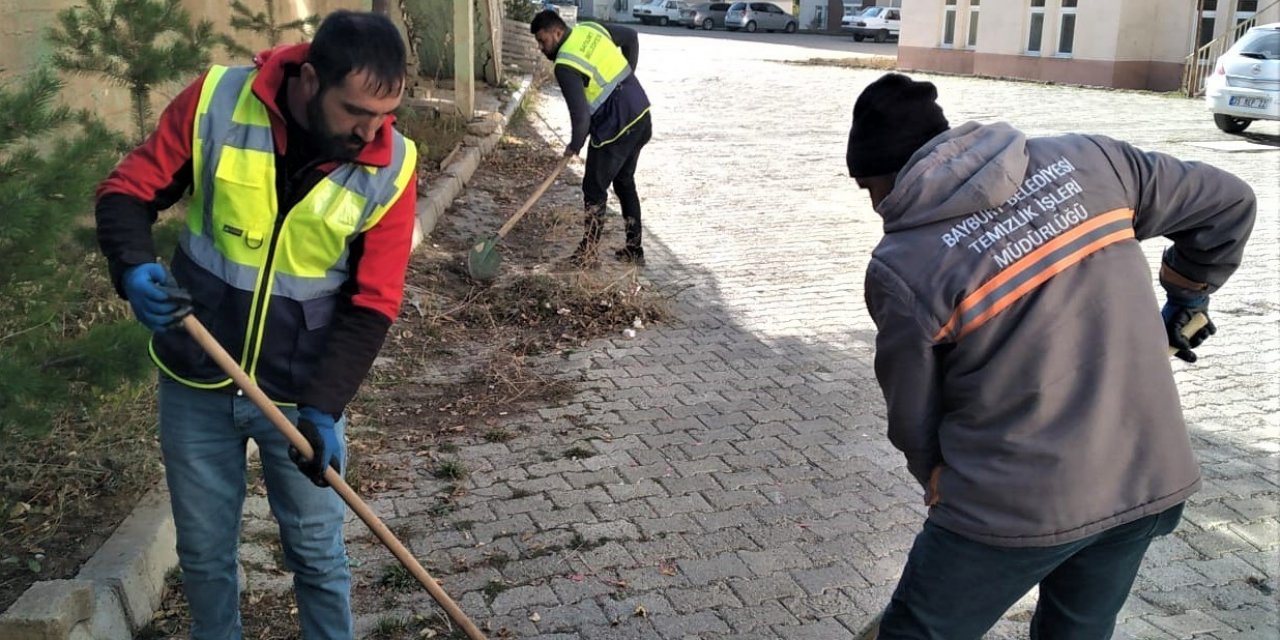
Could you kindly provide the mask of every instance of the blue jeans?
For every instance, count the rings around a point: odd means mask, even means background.
[[[159,386],[160,440],[177,533],[177,549],[192,620],[193,640],[237,640],[241,638],[237,560],[242,509],[246,491],[246,442],[251,437],[257,442],[271,510],[278,524],[286,565],[293,573],[302,636],[309,640],[353,638],[353,627],[350,606],[350,573],[342,533],[344,503],[332,489],[315,487],[288,457],[288,442],[248,397],[187,387],[162,375]],[[297,421],[297,410],[281,407],[290,420]],[[341,439],[345,418],[336,425]]]
[[[1171,533],[1181,519],[1182,503],[1161,512],[1071,543],[1049,547],[1008,548],[977,543],[927,521],[915,541],[902,576],[881,621],[877,640],[965,640],[981,638],[1018,599],[1039,584],[1039,599],[1031,625],[1032,640],[1106,640],[1112,636],[1117,615],[1126,600],[1146,550],[1154,537]]]

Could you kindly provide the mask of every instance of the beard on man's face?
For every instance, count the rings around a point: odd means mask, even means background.
[[[560,46],[560,40],[563,36],[561,33],[560,37],[556,37],[557,32],[552,31],[550,36],[554,43],[550,45],[546,45],[539,39],[539,49],[548,60],[555,62]],[[541,32],[545,34],[549,32]]]
[[[345,160],[352,160],[358,156],[366,144],[363,139],[353,133],[334,132],[323,112],[322,99],[324,92],[323,88],[315,94],[307,103],[306,109],[309,132],[313,137],[316,145],[322,156],[328,159]]]

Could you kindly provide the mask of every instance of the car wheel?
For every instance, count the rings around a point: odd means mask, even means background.
[[[713,30],[714,26],[714,20],[709,18],[704,20],[702,24],[702,30]]]
[[[885,30],[880,30],[876,32],[874,37],[874,41],[878,43],[883,43],[887,41],[888,37],[888,32]]]
[[[755,32],[757,29],[757,24],[753,21],[749,21],[745,27],[746,31],[751,32]]]
[[[658,19],[658,26],[665,27],[668,25],[669,21],[667,17],[663,16]]]
[[[854,34],[852,39],[856,42],[861,42],[864,40],[864,36],[858,34]]]
[[[1251,124],[1252,119],[1240,118],[1224,114],[1214,114],[1214,121],[1218,128],[1224,132],[1233,134],[1243,132]]]
[[[787,33],[795,33],[797,29],[796,23],[792,22],[788,22],[784,30]]]

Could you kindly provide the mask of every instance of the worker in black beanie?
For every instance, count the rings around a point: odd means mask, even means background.
[[[921,146],[937,135],[949,129],[949,124],[937,102],[937,89],[931,82],[917,82],[901,74],[890,72],[868,86],[859,97],[855,105],[846,158],[850,176],[857,178],[895,174]]]
[[[1006,123],[947,125],[932,84],[889,73],[867,87],[856,101],[846,157],[849,170],[883,219],[884,236],[869,259],[865,282],[866,308],[877,326],[875,372],[886,398],[888,440],[905,455],[906,469],[922,488],[929,513],[880,623],[879,640],[914,638],[979,638],[1028,590],[1040,588],[1031,638],[1093,640],[1109,639],[1150,541],[1175,530],[1185,501],[1199,488],[1200,479],[1169,363],[1170,346],[1185,361],[1214,330],[1212,323],[1185,336],[1184,330],[1238,266],[1254,221],[1256,200],[1247,183],[1214,167],[1141,150],[1103,136],[1073,135],[1030,139]],[[1172,240],[1158,276],[1168,300],[1160,314],[1141,240],[1156,236]]]

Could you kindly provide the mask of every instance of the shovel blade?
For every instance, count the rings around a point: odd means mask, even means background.
[[[469,276],[473,279],[479,281],[485,281],[493,279],[497,274],[501,264],[502,258],[496,247],[498,239],[494,237],[478,243],[468,252],[467,267]]]

